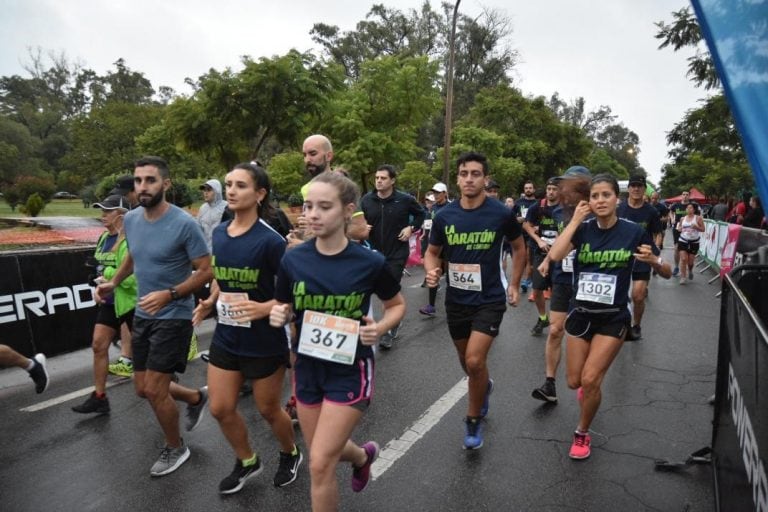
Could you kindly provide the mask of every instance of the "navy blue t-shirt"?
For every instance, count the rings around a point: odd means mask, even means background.
[[[552,283],[557,284],[572,284],[573,279],[573,275],[572,271],[563,271],[563,261],[555,261],[550,267]],[[562,233],[563,230],[567,224],[565,213],[562,205],[556,205],[552,210],[552,217],[554,220],[558,234]]]
[[[399,293],[400,285],[387,266],[384,256],[354,243],[349,243],[342,252],[330,256],[319,253],[316,248],[316,239],[312,239],[287,252],[282,260],[278,274],[275,297],[280,302],[292,304],[296,317],[297,332],[301,332],[304,311],[308,310],[358,320],[369,313],[371,295],[375,294],[382,300],[389,300]],[[373,356],[372,346],[362,344],[358,339],[355,359]]]
[[[645,203],[639,208],[631,207],[627,202],[623,202],[618,205],[617,212],[617,216],[634,222],[642,227],[649,235],[653,240],[655,235],[663,231],[658,210],[652,205]],[[651,268],[649,264],[638,261],[636,261],[634,267],[634,272],[650,272]]]
[[[594,310],[615,308],[626,309],[628,301],[628,295],[635,252],[641,244],[650,244],[655,254],[659,253],[649,234],[637,224],[627,220],[619,218],[615,224],[607,229],[601,229],[595,219],[586,220],[579,226],[572,239],[572,245],[577,251],[574,260],[574,296],[572,301],[574,305]]]
[[[479,207],[469,210],[462,208],[459,201],[454,201],[439,211],[434,220],[430,238],[430,244],[442,247],[443,259],[449,263],[448,280],[449,285],[446,294],[446,303],[452,303],[473,306],[506,302],[506,279],[501,272],[502,243],[505,235],[510,242],[521,236],[522,230],[513,212],[497,199],[487,198]],[[467,267],[462,270],[451,270],[450,264],[479,265],[480,275],[479,283],[475,278],[477,274]]]
[[[212,236],[213,255],[212,260],[213,272],[221,293],[218,306],[219,318],[214,334],[213,343],[236,355],[250,357],[268,357],[284,355],[289,350],[285,329],[270,327],[268,317],[250,322],[250,328],[225,324],[221,309],[228,293],[247,293],[249,301],[265,302],[274,298],[275,278],[286,247],[286,241],[275,231],[261,219],[246,232],[237,236],[228,235],[227,229],[231,221],[220,224],[214,229]]]
[[[551,246],[558,234],[559,233],[557,223],[553,216],[553,210],[560,205],[546,205],[542,206],[538,201],[528,209],[525,221],[535,227],[538,227],[538,233],[539,237]],[[531,238],[532,245],[538,253],[542,253],[535,241]]]

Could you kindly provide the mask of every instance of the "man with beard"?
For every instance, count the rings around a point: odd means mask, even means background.
[[[524,183],[523,197],[518,198],[513,209],[518,221],[521,225],[525,220],[529,208],[538,202],[535,196],[535,185],[531,180]],[[521,289],[524,294],[532,284],[531,277],[531,259],[530,255],[535,249],[535,245],[525,231],[523,231],[523,238],[525,242],[526,252],[525,260],[526,262],[523,280],[521,282]]]
[[[618,217],[626,219],[638,224],[647,232],[652,240],[656,241],[663,230],[657,209],[653,206],[643,201],[646,188],[646,178],[641,174],[635,174],[629,177],[628,186],[628,198],[618,206],[617,213]],[[651,265],[635,259],[632,271],[632,285],[631,290],[632,306],[632,325],[626,336],[626,341],[636,341],[642,338],[641,323],[644,312],[647,293],[652,270]]]
[[[395,189],[397,174],[395,168],[390,165],[380,165],[375,174],[375,190],[365,195],[360,202],[360,207],[371,229],[368,238],[372,248],[384,255],[390,269],[399,284],[409,253],[409,239],[412,233],[421,227],[425,218],[425,212],[413,196]],[[386,350],[391,348],[399,330],[399,326],[380,337],[380,347]]]
[[[461,366],[468,378],[468,405],[465,423],[464,449],[476,450],[483,446],[483,419],[489,411],[489,397],[493,389],[493,381],[489,377],[487,357],[494,339],[498,334],[506,309],[506,302],[516,307],[518,300],[518,289],[525,258],[525,250],[521,235],[521,228],[511,211],[498,200],[488,198],[485,189],[488,167],[486,156],[470,151],[457,159],[458,174],[457,183],[461,193],[461,198],[448,204],[435,216],[425,259],[426,278],[428,287],[436,287],[443,272],[443,261],[448,265],[448,284],[445,301],[448,328]],[[501,247],[506,240],[513,246],[512,280],[508,287],[500,267]]]
[[[187,402],[186,430],[191,431],[199,424],[207,401],[206,387],[195,390],[173,383],[174,373],[185,371],[192,330],[193,292],[212,279],[210,257],[203,234],[195,219],[178,207],[167,202],[164,195],[171,185],[170,174],[166,161],[159,157],[146,156],[135,163],[134,180],[140,207],[126,214],[124,224],[129,253],[113,277],[96,288],[96,299],[102,301],[132,272],[138,281],[138,296],[133,327],[134,385],[138,396],[148,398],[165,438],[165,446],[150,472],[150,476],[164,476],[174,471],[189,458],[190,452],[180,435],[178,421],[179,414],[175,399]]]

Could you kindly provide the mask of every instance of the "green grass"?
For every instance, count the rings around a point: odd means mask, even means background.
[[[39,215],[43,217],[60,216],[90,217],[99,218],[101,214],[100,208],[84,208],[81,199],[55,199],[46,205],[44,209]],[[11,210],[10,206],[3,200],[0,203],[0,216],[5,217],[27,217],[19,211],[18,206],[15,212]]]

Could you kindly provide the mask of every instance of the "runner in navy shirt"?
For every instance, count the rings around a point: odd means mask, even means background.
[[[250,163],[240,163],[226,177],[225,184],[227,205],[235,218],[217,226],[212,235],[214,280],[209,298],[200,301],[194,312],[193,323],[197,324],[207,317],[214,306],[217,311],[217,324],[210,348],[207,380],[210,397],[210,409],[237,458],[233,471],[219,483],[219,493],[226,494],[238,493],[246,480],[262,471],[262,462],[251,446],[245,422],[237,407],[240,388],[246,380],[251,380],[256,407],[269,425],[280,446],[280,460],[274,479],[275,486],[284,486],[294,481],[303,458],[295,442],[291,419],[280,405],[283,381],[288,363],[288,340],[284,329],[270,326],[268,316],[274,304],[274,283],[280,261],[285,251],[286,241],[263,220],[269,205],[270,180],[264,168]]]
[[[618,217],[632,221],[641,226],[654,242],[662,231],[662,227],[657,209],[652,205],[643,201],[646,188],[646,180],[644,176],[639,174],[630,176],[628,186],[628,198],[618,206],[617,213]],[[626,336],[626,341],[635,341],[641,339],[641,324],[645,307],[645,302],[648,292],[648,286],[651,276],[651,266],[640,261],[635,261],[632,271],[632,289],[631,294],[633,306],[632,311],[632,322],[631,327]]]
[[[371,465],[378,455],[379,446],[371,440],[360,447],[348,438],[370,402],[373,388],[373,365],[372,347],[384,333],[399,323],[405,312],[405,303],[400,291],[399,281],[390,271],[383,256],[347,240],[345,229],[355,211],[359,194],[357,186],[350,179],[335,173],[324,173],[311,180],[305,203],[305,214],[315,238],[286,253],[279,270],[275,297],[281,304],[272,307],[269,320],[272,326],[284,326],[295,314],[298,336],[294,349],[297,354],[294,375],[294,393],[297,399],[299,421],[304,438],[310,449],[312,510],[338,510],[339,498],[335,467],[339,461],[352,462],[352,487],[355,492],[363,490],[369,481]],[[385,314],[377,321],[368,316],[372,293],[381,298]]]
[[[469,380],[469,394],[464,442],[465,449],[477,449],[483,446],[483,432],[481,420],[487,415],[493,382],[489,377],[486,360],[493,341],[498,334],[508,300],[510,304],[517,305],[520,280],[525,262],[525,249],[520,226],[512,212],[499,201],[486,196],[485,181],[488,174],[487,160],[483,154],[470,152],[458,157],[458,184],[462,198],[444,207],[434,218],[425,263],[427,286],[436,287],[443,272],[443,259],[448,265],[448,285],[445,302],[449,332],[457,350],[459,361]],[[512,283],[507,287],[505,278],[501,272],[501,248],[505,235],[513,247],[513,262]]]
[[[580,418],[569,454],[570,458],[581,459],[589,457],[591,440],[588,431],[601,401],[601,384],[610,365],[620,350],[630,319],[627,303],[633,262],[637,260],[651,264],[663,278],[671,275],[671,268],[657,256],[658,251],[647,232],[635,223],[618,218],[616,213],[619,191],[618,183],[613,176],[602,174],[593,178],[589,203],[582,201],[576,208],[573,218],[550,250],[550,258],[555,261],[563,260],[574,248],[574,294],[571,311],[565,323],[565,329],[568,336],[567,357],[567,377],[569,388],[580,388],[577,394],[581,408]],[[596,218],[582,222],[591,212]]]

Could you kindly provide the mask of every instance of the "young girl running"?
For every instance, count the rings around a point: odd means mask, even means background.
[[[234,450],[237,458],[233,472],[220,482],[219,491],[223,494],[235,493],[243,487],[245,480],[261,472],[262,462],[249,443],[247,427],[237,407],[240,389],[246,379],[252,381],[254,401],[261,415],[269,424],[280,446],[279,466],[274,478],[274,485],[279,487],[293,483],[303,456],[295,443],[291,419],[281,406],[282,386],[289,358],[288,343],[284,329],[270,326],[268,317],[273,304],[275,276],[286,246],[286,241],[264,221],[265,210],[269,208],[269,179],[264,168],[248,163],[241,163],[227,174],[225,184],[227,205],[235,218],[216,227],[212,235],[214,279],[209,298],[201,301],[195,310],[193,323],[197,324],[207,317],[213,307],[217,307],[218,321],[210,349],[207,379],[210,411],[219,423],[222,432]]]
[[[571,250],[576,249],[573,265],[574,289],[570,311],[565,323],[567,338],[567,382],[571,389],[579,388],[580,416],[569,454],[572,459],[585,459],[591,454],[589,429],[599,407],[601,399],[601,384],[612,362],[620,350],[632,318],[628,308],[628,295],[634,259],[647,263],[661,276],[668,279],[671,275],[671,267],[658,256],[659,252],[647,232],[639,225],[627,220],[618,218],[616,214],[620,186],[614,177],[601,173],[593,178],[588,202],[582,200],[577,206],[572,220],[556,240],[549,253],[552,261],[561,261]],[[595,217],[585,221],[591,212]]]
[[[313,511],[337,510],[340,501],[335,469],[339,461],[353,463],[352,490],[358,493],[369,483],[371,465],[378,455],[379,446],[371,440],[360,447],[349,438],[371,401],[374,383],[373,347],[380,336],[399,323],[406,310],[398,281],[389,271],[383,256],[348,240],[345,231],[355,211],[359,196],[358,188],[351,180],[336,173],[324,173],[311,180],[305,203],[305,215],[315,237],[286,253],[280,266],[275,297],[281,304],[272,308],[270,324],[280,328],[295,317],[298,336],[293,348],[297,355],[294,372],[294,393],[297,398],[299,423],[310,453],[311,498]],[[383,317],[377,321],[369,316],[371,294],[381,298],[384,308]]]

